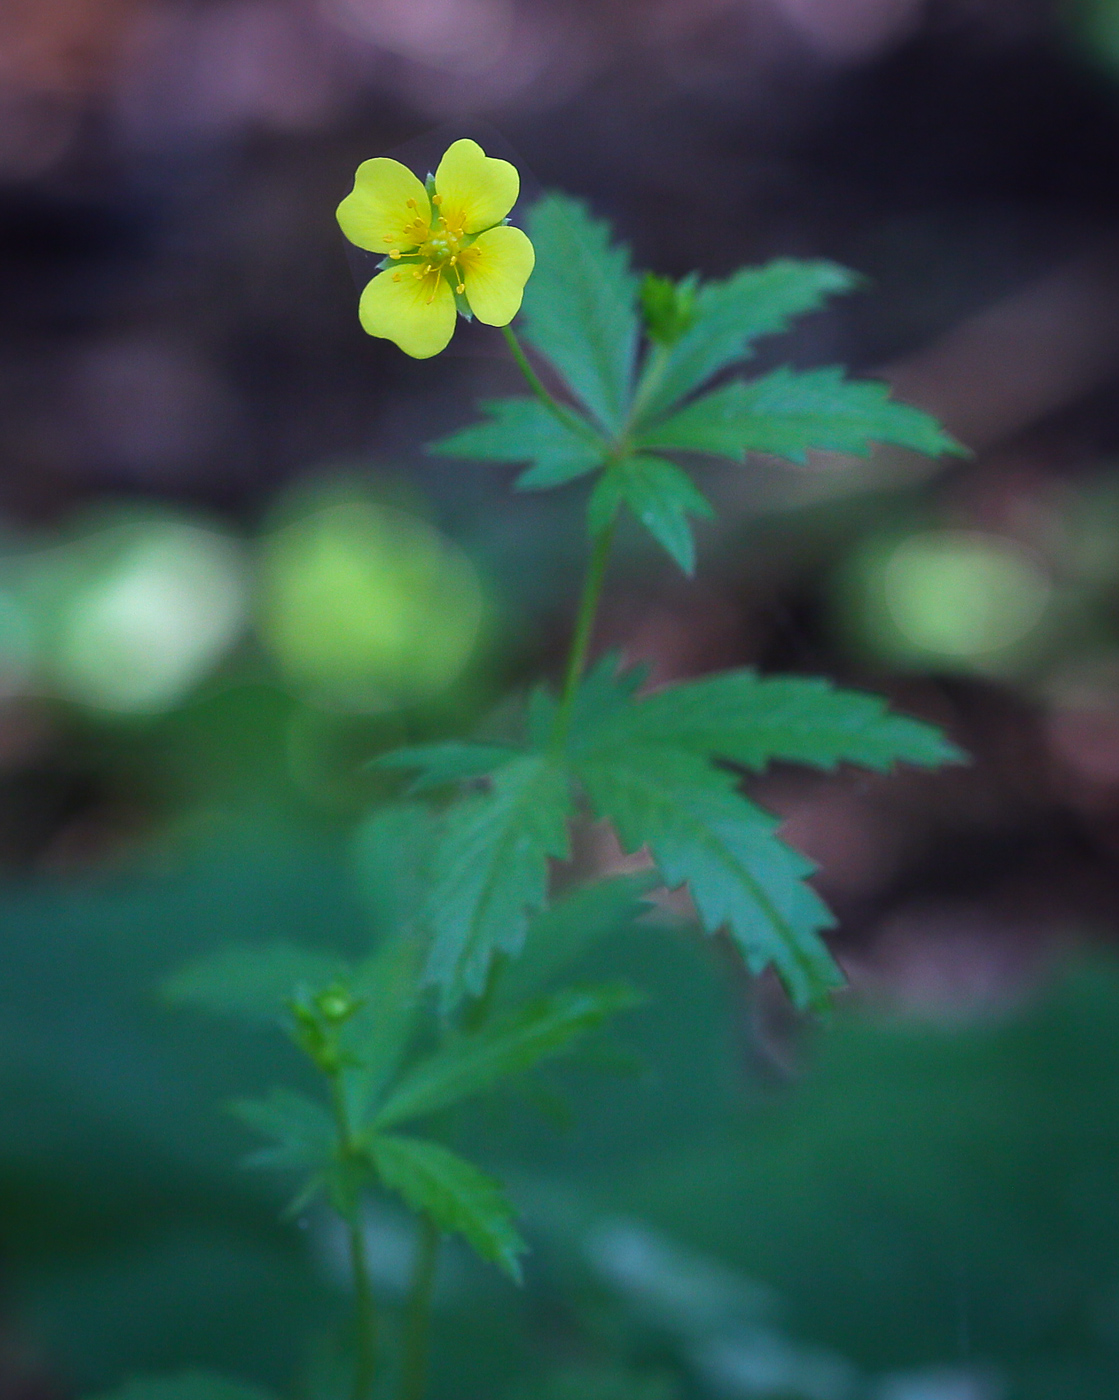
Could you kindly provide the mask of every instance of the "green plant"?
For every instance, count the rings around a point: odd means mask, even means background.
[[[544,491],[586,478],[589,558],[565,671],[558,689],[542,682],[525,700],[501,740],[459,738],[393,750],[375,760],[381,769],[407,776],[408,794],[367,823],[364,837],[389,935],[357,964],[292,946],[230,950],[184,969],[167,988],[171,998],[231,1015],[279,1023],[320,1076],[320,1097],[285,1088],[235,1109],[269,1143],[253,1161],[297,1175],[294,1213],[321,1195],[345,1223],[355,1294],[352,1397],[364,1400],[395,1385],[402,1400],[423,1396],[429,1313],[440,1235],[454,1232],[516,1280],[525,1248],[502,1185],[439,1141],[440,1115],[566,1052],[639,999],[620,984],[548,988],[583,944],[639,917],[654,886],[687,886],[706,933],[727,932],[753,975],[772,967],[797,1007],[820,1008],[843,979],[820,933],[834,920],[806,879],[812,865],[778,837],[777,820],[740,792],[740,777],[778,759],[829,769],[844,761],[881,771],[900,761],[930,767],[961,758],[934,727],[888,711],[882,700],[816,679],[736,670],[644,693],[645,673],[607,656],[587,666],[617,523],[628,510],[685,573],[696,564],[691,520],[714,512],[675,455],[733,457],[759,451],[800,462],[813,448],[863,453],[880,441],[934,454],[960,450],[925,413],[890,400],[885,385],[848,380],[840,369],[789,370],[709,383],[749,356],[752,343],[853,285],[852,275],[829,263],[780,261],[715,282],[635,276],[627,254],[576,200],[553,194],[537,204],[528,223],[537,266],[524,294],[524,335],[562,389],[551,393],[508,323],[502,331],[533,395],[484,403],[484,419],[433,446],[443,455],[524,465],[516,489]],[[368,1188],[397,1192],[418,1220],[414,1277],[396,1360],[384,1360],[360,1206]],[[569,827],[589,814],[612,823],[626,851],[648,850],[650,873],[602,880],[553,896],[552,864],[570,858]],[[433,272],[424,244],[391,249],[382,277],[394,297],[395,262],[415,262],[414,281],[447,303],[471,247],[468,225]],[[195,1377],[179,1382],[191,1399],[232,1394]],[[412,1121],[434,1119],[434,1136],[412,1136]],[[444,345],[452,332],[454,311],[435,328]],[[435,353],[409,320],[409,343]]]

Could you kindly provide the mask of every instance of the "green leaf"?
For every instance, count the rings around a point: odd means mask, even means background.
[[[882,771],[899,761],[930,768],[966,757],[933,726],[889,711],[882,696],[837,688],[825,678],[791,676],[762,678],[746,669],[666,687],[579,731],[573,724],[572,742],[590,748],[600,745],[616,748],[627,743],[668,745],[702,756],[714,755],[759,771],[773,758],[829,769],[842,761]]]
[[[602,939],[632,927],[638,920],[649,915],[651,907],[645,897],[662,882],[654,871],[643,872],[598,880],[575,889],[558,898],[531,921],[521,957],[506,967],[498,984],[496,1003],[505,1006],[516,1006],[562,975]]]
[[[574,392],[608,433],[616,433],[625,421],[630,401],[639,327],[637,305],[638,282],[630,270],[628,250],[610,244],[610,225],[592,219],[582,202],[553,193],[538,202],[529,219],[529,232],[536,250],[536,267],[527,285],[523,302],[528,339],[556,366]]]
[[[776,455],[802,463],[809,449],[866,454],[873,442],[891,443],[932,455],[963,451],[929,414],[911,406],[889,400],[890,386],[874,381],[848,381],[839,366],[802,372],[781,368],[756,380],[732,382],[691,403],[674,416],[643,431],[639,441],[646,447],[700,452],[739,458],[752,451]]]
[[[622,983],[561,990],[478,1032],[460,1036],[406,1074],[374,1118],[374,1127],[381,1130],[440,1110],[488,1090],[508,1078],[524,1073],[542,1060],[565,1052],[579,1037],[619,1011],[635,1006],[640,998]]]
[[[419,769],[421,774],[410,784],[410,791],[416,793],[488,775],[517,756],[519,751],[511,747],[452,740],[400,748],[381,755],[373,761],[373,766],[391,769]]]
[[[691,326],[666,355],[649,359],[638,393],[642,422],[661,414],[722,369],[747,355],[752,341],[784,330],[793,318],[818,308],[828,296],[851,290],[859,282],[856,274],[826,261],[807,262],[780,259],[759,268],[745,268],[728,279],[704,284],[694,296]]]
[[[812,864],[775,837],[778,821],[733,791],[734,778],[690,753],[658,745],[629,743],[614,749],[599,750],[578,760],[578,770],[596,812],[614,823],[628,852],[647,845],[669,886],[687,882],[704,928],[711,934],[726,924],[751,970],[757,975],[771,962],[796,1005],[822,1004],[828,991],[844,980],[817,932],[835,922],[830,912],[802,878],[812,872]]]
[[[682,469],[667,460],[649,455],[628,457],[608,469],[596,484],[588,505],[588,526],[592,536],[602,531],[623,503],[631,510],[687,576],[693,575],[695,564],[695,546],[687,514],[711,519],[715,511]]]
[[[620,671],[620,652],[612,651],[605,655],[586,673],[577,690],[572,712],[572,731],[595,728],[614,716],[627,711],[634,694],[648,677],[648,666],[640,665]],[[529,741],[536,748],[547,749],[558,706],[558,700],[545,686],[533,691],[529,707]]]
[[[325,1106],[296,1091],[277,1087],[264,1099],[241,1100],[230,1105],[230,1112],[255,1132],[272,1141],[272,1145],[255,1151],[246,1161],[247,1166],[316,1171],[327,1170],[333,1161],[336,1132],[330,1113]]]
[[[96,1400],[274,1400],[269,1392],[255,1386],[227,1379],[218,1375],[202,1371],[191,1371],[169,1376],[136,1377],[111,1392],[102,1393]]]
[[[513,398],[483,402],[478,406],[490,416],[490,421],[475,424],[427,447],[428,451],[448,456],[513,463],[532,462],[532,466],[517,479],[516,489],[542,489],[563,484],[595,469],[602,463],[603,447],[590,423],[582,434],[567,426],[541,402],[532,398]]]
[[[337,981],[345,981],[351,971],[345,961],[337,956],[282,943],[257,947],[230,946],[193,962],[165,981],[162,991],[171,1002],[193,1005],[212,1012],[262,1023],[274,1023],[284,1018],[286,1004],[298,991],[317,991]]]
[[[435,1142],[396,1135],[378,1135],[369,1142],[369,1152],[376,1170],[385,1186],[398,1192],[415,1212],[428,1215],[443,1231],[462,1234],[482,1258],[499,1266],[517,1282],[521,1280],[520,1256],[528,1248],[513,1224],[514,1213],[500,1185],[473,1165]]]
[[[494,773],[490,791],[467,797],[448,813],[443,837],[435,853],[425,920],[434,933],[426,977],[441,988],[444,1005],[451,1005],[465,992],[481,994],[493,956],[499,950],[515,954],[523,942],[529,914],[546,902],[549,857],[566,857],[568,849],[567,824],[571,800],[566,775],[544,755],[532,754],[513,759]]]

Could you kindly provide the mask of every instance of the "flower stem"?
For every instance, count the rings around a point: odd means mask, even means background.
[[[358,1200],[347,1201],[348,1209],[343,1212],[347,1227],[351,1270],[354,1288],[355,1360],[353,1400],[370,1400],[377,1369],[377,1315]],[[351,1157],[354,1152],[354,1143],[340,1070],[336,1069],[329,1074],[336,1127],[342,1158]]]
[[[438,1228],[427,1214],[421,1216],[407,1312],[400,1400],[423,1400],[427,1377],[431,1307],[437,1268],[440,1239]]]
[[[595,536],[582,591],[565,676],[564,685],[551,736],[553,751],[562,749],[569,732],[576,693],[586,664],[614,536],[616,516]]]
[[[520,343],[509,324],[500,328],[513,357],[534,395],[564,426],[585,438],[592,439],[598,447],[604,445],[582,417],[569,411],[548,391],[531,365]]]

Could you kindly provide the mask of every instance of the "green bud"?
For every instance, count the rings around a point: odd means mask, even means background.
[[[346,1020],[358,1010],[360,1003],[354,999],[349,990],[341,984],[334,984],[315,995],[314,1006],[326,1021],[337,1024]]]
[[[678,283],[650,272],[644,276],[641,288],[641,306],[649,338],[662,345],[673,345],[689,329],[694,320],[694,300],[695,280],[692,276]]]

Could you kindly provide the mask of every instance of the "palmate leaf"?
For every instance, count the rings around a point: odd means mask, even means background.
[[[536,205],[529,218],[529,230],[536,252],[535,270],[526,287],[523,304],[528,338],[559,370],[572,390],[609,434],[622,427],[630,403],[638,337],[637,297],[639,284],[630,269],[627,249],[610,244],[610,225],[592,219],[582,202],[559,194],[549,194]]]
[[[695,566],[695,544],[687,515],[712,518],[715,511],[683,470],[667,460],[646,454],[626,458],[609,468],[595,485],[588,505],[588,524],[591,535],[600,533],[623,504],[630,509],[686,575],[692,576]]]
[[[572,711],[571,732],[590,731],[627,711],[635,694],[648,676],[648,666],[639,665],[624,671],[620,669],[620,652],[612,651],[601,658],[584,676],[577,690]],[[528,714],[529,743],[544,750],[549,745],[559,703],[551,690],[543,686],[536,689],[530,698]]]
[[[372,1121],[377,1131],[438,1111],[487,1090],[570,1048],[579,1037],[602,1024],[607,1018],[638,1003],[640,998],[628,987],[618,983],[559,991],[476,1033],[461,1036],[411,1070],[399,1082]]]
[[[367,1151],[383,1184],[401,1195],[412,1210],[428,1216],[443,1231],[462,1234],[484,1260],[495,1263],[519,1283],[521,1276],[519,1256],[528,1248],[512,1223],[515,1215],[499,1184],[472,1164],[435,1142],[398,1135],[380,1134],[370,1140]]]
[[[242,1122],[263,1137],[271,1140],[271,1145],[257,1150],[246,1161],[246,1165],[322,1172],[330,1166],[334,1155],[335,1129],[329,1111],[325,1106],[296,1091],[277,1087],[265,1098],[238,1101],[230,1105],[230,1111]]]
[[[381,755],[373,761],[373,766],[388,769],[419,769],[419,776],[412,781],[408,790],[416,793],[488,775],[517,756],[519,751],[512,747],[451,740],[422,745],[403,747]]]
[[[163,984],[163,995],[172,1002],[196,1006],[215,1013],[271,1025],[284,1018],[287,1002],[300,991],[316,992],[336,981],[345,981],[352,971],[344,959],[331,954],[282,943],[253,947],[232,946],[203,957],[183,968]]]
[[[819,1005],[843,979],[818,931],[835,923],[831,913],[803,879],[814,867],[774,835],[779,822],[736,793],[732,776],[716,769],[695,754],[661,745],[628,743],[614,748],[601,747],[577,759],[577,769],[597,813],[613,822],[628,852],[647,845],[669,886],[687,883],[704,928],[711,933],[726,925],[754,974],[772,963],[795,1005]]]
[[[532,464],[516,481],[517,490],[542,489],[563,484],[597,468],[602,463],[604,447],[588,423],[583,434],[566,425],[535,398],[513,398],[480,403],[479,407],[490,416],[489,421],[477,423],[428,446],[429,451],[437,454],[477,460]]]
[[[774,758],[828,769],[843,761],[882,771],[901,761],[928,768],[963,760],[964,756],[935,726],[888,711],[885,699],[873,694],[837,688],[825,678],[790,676],[764,678],[749,670],[737,670],[663,688],[592,724],[572,733],[573,742],[592,749],[599,744],[615,748],[628,743],[668,745],[702,756],[716,756],[758,771]]]
[[[673,416],[640,432],[642,447],[698,452],[739,458],[752,451],[780,456],[801,463],[810,449],[866,454],[873,442],[890,443],[933,455],[963,451],[931,416],[914,407],[889,400],[889,385],[873,381],[846,380],[842,368],[831,367],[801,372],[783,368],[751,381],[734,381],[691,403]]]
[[[113,1391],[100,1394],[95,1400],[275,1400],[270,1392],[256,1386],[232,1380],[204,1371],[190,1371],[173,1375],[136,1377]]]
[[[495,952],[516,953],[523,942],[529,913],[542,907],[546,899],[549,857],[566,857],[568,849],[567,822],[571,800],[567,775],[544,754],[526,754],[511,760],[493,774],[490,791],[469,796],[447,813],[444,834],[432,858],[432,880],[425,909],[425,922],[434,934],[425,976],[441,989],[444,1005],[454,1004],[465,993],[481,994]]]
[[[829,262],[780,259],[759,268],[745,268],[728,279],[704,284],[695,295],[693,324],[664,357],[650,360],[638,396],[644,422],[661,414],[722,369],[747,355],[752,341],[785,329],[793,318],[819,307],[829,296],[851,290],[859,282],[856,274]]]

